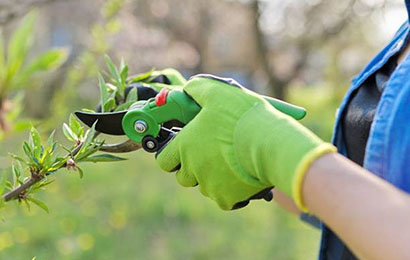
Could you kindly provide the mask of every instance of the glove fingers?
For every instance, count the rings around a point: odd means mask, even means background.
[[[180,169],[180,170],[176,172],[176,178],[178,182],[181,186],[188,187],[193,187],[198,185],[198,183],[196,177],[191,174],[183,168]]]
[[[175,137],[164,147],[156,154],[156,159],[161,169],[168,172],[172,172],[178,170],[180,167],[181,162],[180,159],[180,154],[179,150],[181,137],[180,139],[178,135]]]
[[[273,187],[268,187],[250,197],[249,199],[242,201],[238,202],[233,206],[232,210],[243,208],[249,204],[250,200],[255,200],[264,199],[264,200],[269,202],[270,201],[273,199],[273,193],[272,191]]]
[[[198,103],[201,107],[205,107],[209,103],[214,103],[220,104],[226,101],[221,97],[225,97],[229,96],[231,98],[236,99],[235,103],[249,102],[249,97],[241,93],[246,89],[234,80],[229,78],[223,78],[211,75],[201,74],[191,77],[191,78],[183,88],[186,93]]]

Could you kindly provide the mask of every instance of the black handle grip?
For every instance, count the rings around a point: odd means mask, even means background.
[[[261,191],[252,196],[247,200],[239,202],[234,205],[232,209],[233,210],[245,207],[246,206],[249,204],[250,200],[264,199],[264,200],[269,202],[270,201],[273,199],[273,193],[272,191],[273,187],[269,187],[265,189],[264,189]]]

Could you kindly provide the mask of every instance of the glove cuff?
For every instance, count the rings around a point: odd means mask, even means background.
[[[323,143],[315,148],[305,155],[296,168],[296,172],[293,179],[292,188],[292,196],[297,206],[304,212],[308,212],[308,210],[304,203],[302,191],[304,178],[308,170],[314,161],[323,155],[329,153],[335,152],[337,151],[336,147],[328,143]]]

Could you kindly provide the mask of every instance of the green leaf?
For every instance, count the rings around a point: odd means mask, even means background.
[[[121,82],[121,86],[123,91],[125,90],[126,81],[128,77],[128,69],[129,71],[128,65],[124,65],[124,61],[122,58],[121,63],[121,70],[120,74]],[[121,93],[123,94],[125,93]]]
[[[41,188],[47,186],[55,181],[54,178],[53,180],[49,180],[41,182],[36,188]]]
[[[115,83],[117,87],[122,88],[121,83],[121,77],[116,67],[108,55],[105,55],[104,58],[106,64],[109,70],[110,74],[110,75],[112,79]]]
[[[24,120],[20,120],[14,123],[13,127],[13,131],[19,132],[20,131],[24,131],[28,129],[33,125],[33,121],[31,120],[26,120],[22,119]]]
[[[84,129],[81,125],[81,123],[77,120],[73,114],[70,114],[69,121],[69,125],[72,132],[76,134],[76,136],[80,138],[83,134],[84,133]]]
[[[13,188],[13,186],[11,182],[7,180],[6,179],[5,185],[7,189],[12,190]]]
[[[104,111],[107,112],[111,111],[115,108],[116,104],[115,99],[114,97],[110,97],[106,102],[105,104],[104,102]]]
[[[92,147],[88,147],[84,152],[77,154],[77,156],[75,158],[76,161],[81,161],[82,159],[87,157],[96,152],[100,149],[104,142],[100,142],[102,143],[98,143]]]
[[[70,154],[72,153],[73,148],[70,149],[65,147],[64,146],[60,144],[60,147],[64,150]]]
[[[113,93],[117,91],[118,89],[118,87],[112,84],[108,83],[106,83],[107,90],[109,93]]]
[[[100,91],[101,99],[101,104],[105,104],[107,102],[108,98],[108,94],[107,87],[105,83],[104,79],[100,73],[98,76],[98,78]],[[104,110],[104,106],[102,105],[101,107],[102,111],[100,112],[107,112]]]
[[[122,72],[126,66],[127,66],[123,57],[121,57],[120,64],[120,74],[122,74]],[[128,71],[128,68],[127,69]]]
[[[16,184],[21,185],[23,183],[22,178],[23,177],[22,174],[23,170],[20,163],[18,162],[17,161],[17,166],[14,162],[12,165],[13,181],[14,186],[18,185]]]
[[[14,159],[26,164],[26,162],[23,158],[12,153],[9,153],[10,156]]]
[[[54,142],[52,146],[51,152],[53,153],[57,148],[58,145],[57,142]]]
[[[79,167],[77,167],[77,169],[79,173],[80,179],[82,179],[84,175],[84,174],[83,170]]]
[[[96,111],[91,109],[84,108],[82,109],[81,110],[81,111],[91,113],[96,113]]]
[[[26,15],[22,23],[14,33],[8,45],[8,53],[7,58],[8,56],[9,72],[9,78],[16,74],[19,69],[20,69],[26,58],[27,54],[29,50],[32,45],[33,35],[36,18],[35,13],[31,13]]]
[[[134,102],[135,104],[135,101],[131,101],[124,103],[115,108],[114,112],[115,110],[116,112],[119,111],[127,110]]]
[[[78,140],[78,136],[74,133],[73,132],[70,128],[65,122],[63,125],[63,132],[66,138],[70,141],[76,141]]]
[[[53,146],[55,142],[54,143],[55,130],[53,130],[49,136],[47,142],[46,146],[49,147],[53,147]]]
[[[154,71],[154,69],[151,69],[151,70],[145,73],[139,74],[135,76],[131,79],[130,83],[134,83],[144,81],[148,79],[149,79],[149,78]]]
[[[42,181],[37,183],[33,186],[32,187],[31,191],[29,192],[34,193],[38,192],[40,191],[45,189],[42,189],[46,186],[47,186],[54,182],[54,179],[50,180],[45,179],[45,180]]]
[[[37,130],[33,127],[32,127],[30,131],[30,135],[32,143],[32,152],[34,157],[39,160],[42,148],[40,135]]]
[[[97,120],[87,132],[88,132],[88,133],[84,142],[84,145],[85,147],[89,145],[92,141],[94,137],[95,133],[95,126],[97,122]]]
[[[109,162],[120,161],[127,160],[127,158],[120,157],[109,154],[100,154],[98,155],[92,156],[82,159],[82,161],[93,162]]]
[[[134,102],[138,101],[138,95],[137,88],[132,88],[128,94],[126,100],[126,102]]]
[[[42,54],[31,62],[27,67],[27,71],[33,72],[38,71],[45,71],[52,70],[58,68],[61,64],[65,62],[68,56],[68,49],[64,48],[56,48],[48,51]]]
[[[13,174],[16,178],[19,178],[21,175],[21,165],[15,165],[13,162],[12,166],[12,170]]]
[[[23,150],[25,153],[27,157],[31,158],[32,156],[32,151],[29,144],[25,141],[23,143]]]
[[[48,168],[49,173],[59,169],[67,162],[70,157],[60,157],[56,158],[49,169]]]
[[[63,48],[59,49],[53,49],[41,55],[35,59],[20,73],[17,82],[16,80],[16,85],[21,86],[25,86],[27,82],[32,76],[34,73],[44,71],[49,71],[53,70],[57,68],[66,61],[68,54],[68,50]]]
[[[95,126],[98,121],[96,121],[89,130],[88,129],[85,135],[85,139],[82,146],[80,150],[76,156],[75,158],[78,158],[82,153],[86,152],[89,147],[88,147],[92,142],[95,135]]]
[[[52,155],[51,153],[52,147],[47,147],[44,151],[42,156],[40,162],[43,167],[44,170],[46,170],[51,166],[52,160]]]
[[[49,210],[46,204],[43,202],[39,200],[32,197],[28,197],[30,198],[26,199],[32,202],[38,206],[46,212],[49,213]]]

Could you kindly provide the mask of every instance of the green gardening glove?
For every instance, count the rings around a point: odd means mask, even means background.
[[[333,146],[324,142],[292,118],[278,111],[258,94],[241,87],[235,81],[208,75],[199,75],[192,78],[184,85],[183,90],[199,104],[201,110],[197,116],[179,132],[175,138],[157,155],[157,162],[164,171],[176,171],[177,181],[183,186],[189,187],[198,185],[200,192],[204,195],[214,200],[224,210],[234,209],[236,205],[251,198],[256,194],[265,189],[274,186],[285,192],[288,196],[292,197],[300,208],[305,210],[301,194],[302,181],[305,173],[312,162],[324,153],[336,151]]]

